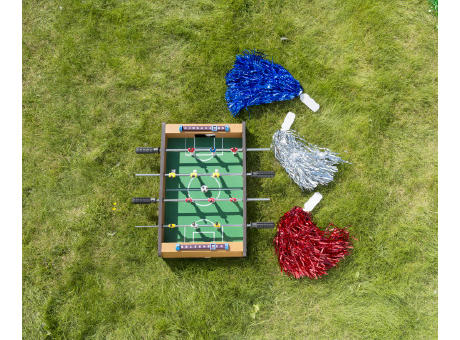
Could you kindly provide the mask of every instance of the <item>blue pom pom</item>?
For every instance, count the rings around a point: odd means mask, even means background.
[[[266,59],[264,54],[255,50],[251,51],[245,50],[242,55],[237,55],[233,68],[226,74],[226,83],[228,87],[226,93],[226,99],[228,107],[233,116],[237,116],[241,109],[256,105],[270,103],[276,101],[290,100],[300,95],[304,91],[299,82],[284,68],[280,65]]]

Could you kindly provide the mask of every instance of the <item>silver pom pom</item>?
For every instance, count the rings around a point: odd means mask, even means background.
[[[294,182],[304,190],[312,190],[319,184],[323,185],[327,184],[333,180],[333,176],[338,170],[335,164],[346,163],[351,164],[341,159],[337,154],[332,152],[326,148],[321,148],[315,145],[308,143],[293,130],[285,130],[287,131],[277,130],[273,136],[271,148],[273,149],[275,157],[280,163]]]

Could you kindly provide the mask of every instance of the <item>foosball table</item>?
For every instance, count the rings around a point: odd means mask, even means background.
[[[269,201],[269,198],[247,198],[247,177],[270,178],[274,176],[273,171],[259,171],[247,172],[246,159],[248,152],[270,151],[270,148],[246,148],[245,121],[241,124],[162,124],[160,147],[137,147],[136,154],[160,154],[160,172],[155,174],[135,174],[139,177],[159,177],[159,197],[139,197],[131,199],[133,204],[158,204],[158,218],[157,225],[135,226],[139,228],[158,228],[158,255],[164,258],[246,257],[247,253],[247,228],[274,228],[274,222],[247,222],[247,203],[258,201]]]

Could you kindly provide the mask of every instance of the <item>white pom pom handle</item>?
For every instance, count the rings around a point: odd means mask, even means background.
[[[311,212],[315,207],[321,200],[323,197],[319,192],[315,192],[311,198],[304,204],[303,210],[307,212]]]
[[[285,118],[281,127],[281,131],[285,131],[289,130],[295,119],[295,114],[292,112],[288,112]]]
[[[300,96],[300,100],[308,107],[314,112],[316,112],[319,110],[320,106],[318,103],[307,94],[305,93],[301,93]]]

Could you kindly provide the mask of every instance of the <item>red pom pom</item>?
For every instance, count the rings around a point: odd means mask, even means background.
[[[318,228],[312,221],[312,215],[299,207],[295,207],[281,217],[277,227],[278,231],[274,239],[274,244],[281,270],[288,274],[293,276],[298,279],[306,276],[312,279],[317,279],[323,275],[327,274],[327,270],[337,265],[337,263],[349,253],[348,250],[353,248],[349,240],[350,236],[348,230],[335,227],[331,224],[334,228],[323,231]]]

